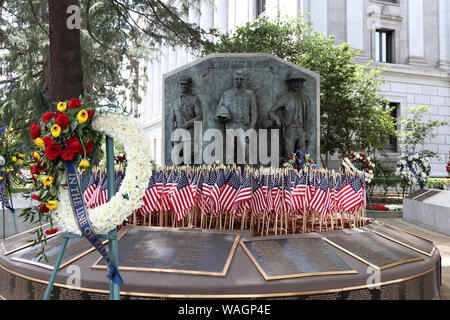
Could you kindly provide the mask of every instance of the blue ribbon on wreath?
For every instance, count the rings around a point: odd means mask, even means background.
[[[64,161],[66,172],[69,194],[74,216],[79,229],[89,242],[98,250],[105,260],[109,271],[107,278],[117,285],[123,285],[123,281],[116,266],[113,263],[105,247],[102,242],[95,233],[93,228],[88,218],[82,195],[81,188],[76,170],[76,166],[74,161]]]
[[[413,165],[414,161],[407,161],[407,163],[408,167],[415,177],[419,183],[421,189],[423,189],[424,185],[424,182],[422,178],[413,167]],[[408,153],[408,157],[414,155],[414,153]]]

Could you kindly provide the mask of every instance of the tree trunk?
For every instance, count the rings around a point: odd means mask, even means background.
[[[67,13],[67,8],[72,5],[80,6],[78,0],[48,0],[49,16],[50,55],[51,89],[51,96],[52,102],[56,102],[73,98],[77,98],[83,94],[83,75],[81,61],[80,29],[69,29],[67,25],[67,20],[73,13]]]

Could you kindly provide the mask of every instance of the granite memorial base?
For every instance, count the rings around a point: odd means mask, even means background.
[[[376,221],[369,225],[361,228],[329,231],[320,233],[295,234],[259,237],[249,230],[206,230],[198,229],[127,226],[120,229],[119,254],[122,263],[121,274],[125,284],[120,288],[121,299],[266,299],[377,300],[440,299],[441,261],[439,252],[431,242]],[[80,241],[68,258],[68,263],[58,271],[51,297],[55,300],[100,300],[109,298],[109,283],[99,254],[95,251],[87,252]],[[28,255],[31,248],[27,247],[10,254],[0,253],[0,299],[15,300],[41,300],[52,272],[48,267],[13,258]],[[74,282],[74,269],[81,276],[78,283]],[[51,243],[57,243],[59,234]],[[7,246],[14,247],[11,239]]]
[[[403,202],[403,218],[404,220],[450,236],[450,191],[434,190],[422,190],[421,192],[404,199]]]

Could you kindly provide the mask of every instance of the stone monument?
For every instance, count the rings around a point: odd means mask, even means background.
[[[244,157],[246,164],[259,165],[267,165],[258,157],[256,162],[251,158],[256,154],[260,155],[263,144],[268,146],[267,155],[275,154],[286,157],[298,150],[308,151],[317,163],[319,159],[320,145],[320,127],[319,123],[320,111],[320,78],[318,74],[269,54],[229,53],[231,54],[211,54],[172,71],[164,75],[163,138],[163,146],[164,164],[174,164],[173,153],[183,155],[184,151],[175,150],[174,146],[180,141],[193,145],[189,159],[175,164],[187,163],[194,164],[209,163],[204,155],[213,143],[224,145],[222,151],[217,148],[213,153],[221,163],[229,162]],[[239,130],[248,134],[243,139],[234,141],[234,155],[225,146],[229,132]],[[191,137],[181,139],[177,136],[172,140],[175,129],[186,129],[179,131]],[[257,143],[252,143],[252,132],[256,132]],[[275,131],[279,136],[279,140],[270,139]],[[216,136],[220,132],[223,138]]]

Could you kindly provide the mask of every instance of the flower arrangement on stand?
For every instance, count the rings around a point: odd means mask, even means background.
[[[303,151],[302,150],[298,150],[289,157],[287,159],[281,158],[282,167],[287,168],[291,168],[297,170],[299,170],[307,168],[317,168],[317,166],[314,161],[309,152],[303,153]]]
[[[396,175],[400,177],[404,180],[411,186],[419,184],[420,188],[422,189],[431,172],[431,167],[429,158],[425,157],[425,155],[421,153],[410,153],[406,154],[403,154],[397,164]]]
[[[365,182],[369,184],[372,180],[374,178],[375,170],[376,165],[372,158],[367,156],[363,153],[352,153],[344,155],[344,159],[341,164],[342,168],[353,172],[357,170],[363,171],[365,176]]]
[[[102,112],[101,108],[97,106],[86,107],[83,102],[78,99],[72,99],[68,102],[59,102],[57,106],[58,112],[48,112],[44,114],[40,123],[33,123],[30,129],[31,136],[37,147],[32,153],[35,163],[31,169],[34,191],[32,198],[39,202],[38,206],[26,209],[23,214],[24,218],[37,222],[50,222],[50,232],[52,232],[54,223],[64,231],[81,235],[73,213],[67,188],[64,160],[77,162],[79,171],[90,167],[88,159],[94,151],[95,143],[105,134],[118,140],[124,147],[127,156],[127,173],[119,189],[108,203],[88,211],[89,219],[96,233],[108,232],[124,221],[132,210],[140,208],[151,171],[151,163],[150,154],[141,150],[149,150],[150,148],[142,128],[137,119],[123,115]],[[42,242],[42,233],[38,233],[35,243]],[[44,256],[44,247],[40,255]]]
[[[3,206],[14,212],[14,210],[8,199],[10,198],[13,186],[25,186],[27,179],[22,170],[27,166],[29,159],[27,156],[26,146],[21,144],[19,140],[21,134],[16,134],[11,122],[8,126],[0,127],[0,200]]]

